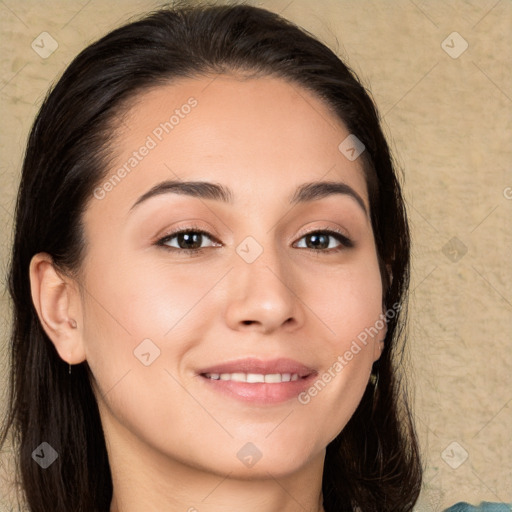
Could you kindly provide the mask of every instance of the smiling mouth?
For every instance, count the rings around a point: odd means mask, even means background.
[[[206,385],[205,389],[216,394],[252,405],[267,406],[277,405],[295,399],[311,385],[318,374],[318,371],[299,362],[291,359],[281,358],[270,360],[262,360],[255,358],[247,358],[223,363],[201,369],[197,373]]]
[[[306,377],[301,377],[296,373],[274,373],[270,374],[248,373],[242,373],[239,372],[235,373],[210,373],[200,374],[205,378],[213,380],[230,381],[248,383],[254,384],[259,383],[263,383],[276,384],[286,382],[292,382]]]

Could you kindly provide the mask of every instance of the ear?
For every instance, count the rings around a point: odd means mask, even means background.
[[[50,255],[46,253],[39,253],[32,257],[29,269],[32,300],[43,328],[55,347],[60,357],[69,364],[77,364],[83,362],[86,357],[81,333],[83,328],[81,298],[76,282],[57,271]]]

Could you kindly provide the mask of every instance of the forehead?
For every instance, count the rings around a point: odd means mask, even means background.
[[[121,174],[121,179],[115,179],[102,206],[114,203],[124,209],[142,193],[160,181],[172,179],[205,180],[227,183],[238,194],[261,199],[289,195],[293,188],[302,183],[317,180],[341,180],[357,190],[367,204],[367,193],[361,159],[350,161],[338,147],[350,134],[344,125],[315,94],[297,85],[275,77],[250,78],[230,75],[213,75],[191,79],[185,79],[153,88],[138,95],[124,115],[113,122],[115,132],[114,159],[103,181]]]

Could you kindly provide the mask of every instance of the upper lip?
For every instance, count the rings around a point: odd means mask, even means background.
[[[268,375],[269,374],[298,374],[299,377],[305,377],[317,371],[294,360],[286,358],[281,358],[269,360],[262,360],[255,358],[244,358],[214,365],[203,369],[199,370],[198,374],[210,374],[214,373],[218,374],[227,373],[248,373]]]

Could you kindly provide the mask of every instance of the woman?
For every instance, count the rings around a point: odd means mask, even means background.
[[[159,11],[116,30],[89,47],[74,60],[44,102],[29,138],[18,199],[10,285],[15,311],[12,340],[11,402],[3,439],[11,430],[18,448],[22,488],[30,511],[254,511],[411,511],[419,493],[422,474],[417,440],[407,400],[401,361],[409,269],[409,234],[401,191],[374,104],[351,70],[329,49],[301,29],[267,10],[246,6],[184,7]]]

